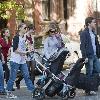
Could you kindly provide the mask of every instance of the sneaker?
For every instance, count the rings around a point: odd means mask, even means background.
[[[94,95],[98,94],[94,91],[88,91],[90,92],[85,92],[87,96],[88,95]]]
[[[90,95],[95,95],[98,94],[94,91],[90,91]]]
[[[6,98],[15,99],[18,97],[14,95],[14,93],[13,95],[11,91],[8,91],[7,94]]]

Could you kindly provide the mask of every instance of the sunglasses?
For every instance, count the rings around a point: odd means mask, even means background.
[[[25,31],[27,28],[28,27],[24,27]]]
[[[50,32],[56,32],[56,30],[50,30]]]

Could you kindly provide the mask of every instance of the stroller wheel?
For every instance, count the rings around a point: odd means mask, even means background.
[[[35,98],[37,100],[43,100],[45,97],[45,93],[44,89],[43,89],[39,87],[35,88],[35,89],[33,93],[33,98]]]
[[[56,91],[54,86],[49,86],[51,87],[47,87],[47,90],[46,88],[45,92],[47,96],[52,97],[56,95]]]
[[[61,97],[62,100],[66,100],[65,99],[67,100],[68,98],[68,94],[67,96],[65,92],[64,94],[61,90],[61,92],[57,94],[57,95]]]
[[[76,92],[74,91],[70,91],[72,90],[68,91],[68,98],[74,98],[76,94]]]
[[[64,97],[59,97],[60,100],[68,100],[68,99],[67,95],[66,97],[62,98]]]

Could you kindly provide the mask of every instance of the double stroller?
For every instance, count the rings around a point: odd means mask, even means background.
[[[50,97],[52,97],[56,95],[60,96],[62,100],[63,99],[74,98],[76,94],[75,89],[75,87],[70,85],[66,82],[65,81],[67,76],[63,75],[65,74],[61,72],[60,74],[56,75],[53,74],[46,65],[47,64],[43,64],[39,61],[37,60],[39,59],[35,59],[35,60],[38,65],[36,66],[38,70],[42,73],[42,75],[39,80],[38,80],[36,84],[37,84],[35,91],[33,93],[33,98],[37,99],[38,100],[42,100],[44,99],[46,95]],[[48,62],[48,60],[40,55],[38,52],[33,52],[43,59],[50,64],[50,62]]]
[[[88,77],[86,74],[82,73],[81,74],[81,69],[82,69],[85,63],[87,63],[84,58],[79,58],[76,62],[72,67],[69,72],[68,75],[65,75],[62,71],[60,74],[56,75],[53,74],[46,65],[47,64],[42,64],[42,62],[39,62],[38,59],[35,59],[35,60],[39,66],[36,66],[37,68],[42,74],[41,78],[37,81],[37,87],[33,93],[33,97],[37,99],[38,100],[42,100],[44,99],[46,95],[50,97],[52,97],[56,95],[60,96],[62,100],[63,99],[74,98],[76,94],[75,90],[77,89],[75,88],[82,89],[87,93],[85,94],[89,94],[91,90],[92,91],[97,91],[100,84],[100,77],[98,73],[96,73],[92,76]],[[37,52],[33,52],[35,53],[39,56],[42,56]],[[49,61],[43,57],[40,58],[42,58],[47,62]],[[49,63],[50,65],[50,62]]]

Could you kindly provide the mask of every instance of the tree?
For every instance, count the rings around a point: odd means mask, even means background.
[[[0,17],[4,19],[9,19],[12,13],[11,13],[14,9],[16,13],[16,18],[19,19],[24,19],[25,17],[24,8],[22,4],[17,4],[15,0],[11,0],[7,1],[0,1]]]

